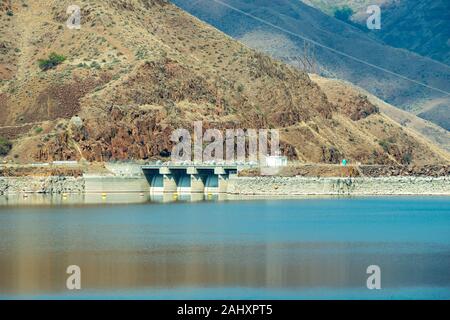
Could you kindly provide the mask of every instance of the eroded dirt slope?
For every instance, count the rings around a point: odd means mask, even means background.
[[[304,73],[248,48],[163,0],[85,0],[80,3],[82,18],[81,30],[71,30],[66,27],[66,10],[72,1],[23,0],[14,3],[11,16],[1,11],[1,32],[0,89],[0,134],[14,140],[14,146],[8,157],[20,161],[38,161],[80,159],[103,161],[118,159],[147,159],[160,157],[173,147],[169,141],[171,130],[182,127],[191,129],[194,121],[204,121],[204,128],[280,128],[283,152],[291,158],[306,162],[338,163],[342,158],[369,164],[448,163],[448,156],[426,141],[406,131],[397,123],[379,113],[378,108],[364,96],[343,97],[335,103]],[[38,65],[38,60],[47,58],[54,51],[67,59],[55,68],[43,72]]]

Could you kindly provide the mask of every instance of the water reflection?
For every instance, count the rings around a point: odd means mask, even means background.
[[[67,198],[30,197],[26,200],[39,206],[12,206],[24,200],[8,197],[8,206],[0,207],[0,296],[9,297],[28,295],[38,297],[44,295],[70,295],[65,286],[67,266],[74,264],[81,267],[83,291],[77,293],[82,297],[94,291],[103,296],[124,296],[131,290],[138,290],[142,297],[157,297],[162,291],[174,298],[189,295],[190,290],[204,290],[197,298],[208,298],[211,289],[220,298],[257,297],[262,291],[268,298],[301,297],[313,288],[326,298],[351,289],[363,298],[375,295],[365,288],[367,265],[376,264],[382,268],[383,297],[417,297],[450,298],[450,234],[450,201],[446,198],[422,198],[326,199],[307,200],[230,202],[226,201],[202,201],[191,203],[192,197],[155,197],[137,195],[137,199],[106,196],[111,203],[124,203],[133,200],[158,202],[154,205],[135,204],[116,206],[99,206],[103,199],[94,196]],[[412,288],[424,288],[425,296],[409,293]],[[173,201],[177,203],[169,205],[164,203]],[[74,205],[61,206],[61,202]]]
[[[61,194],[49,195],[45,194],[7,195],[0,195],[0,207],[35,206],[62,206],[66,205],[70,206],[83,205],[120,204],[164,203],[187,202],[198,202],[211,201],[215,202],[226,201],[231,201],[272,200],[326,199],[335,198],[353,198],[350,196],[325,196],[321,195],[313,196],[260,196],[220,194],[186,193],[110,193],[106,194],[98,193],[91,193],[87,194]]]
[[[157,194],[143,193],[111,193],[107,194],[95,193],[89,194],[78,194],[56,195],[35,194],[23,195],[8,195],[0,196],[0,206],[32,206],[75,205],[111,204],[134,204],[151,202],[158,203],[185,202],[216,201],[223,201],[234,198],[224,194],[180,193],[161,193]]]

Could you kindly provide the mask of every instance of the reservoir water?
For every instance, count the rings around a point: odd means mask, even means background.
[[[434,299],[450,299],[450,197],[405,197],[254,199],[233,200],[211,197],[195,199],[173,196],[151,198],[141,195],[93,195],[58,197],[0,197],[0,299],[45,298],[65,299],[80,298],[179,299]],[[70,264],[81,268],[81,290],[69,291],[66,286],[67,268]],[[367,285],[367,268],[372,265],[380,266],[381,290],[368,290]]]

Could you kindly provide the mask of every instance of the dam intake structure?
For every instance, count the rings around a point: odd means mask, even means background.
[[[142,166],[142,170],[150,187],[150,193],[201,193],[205,194],[218,193],[227,193],[228,181],[231,175],[236,175],[238,171],[237,165],[188,164],[166,164],[164,165],[146,165]]]

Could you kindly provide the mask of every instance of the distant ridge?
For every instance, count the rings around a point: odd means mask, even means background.
[[[73,3],[69,0],[36,0],[27,2],[27,6],[13,5],[13,15],[0,14],[0,32],[2,81],[0,85],[0,136],[7,136],[14,143],[7,159],[25,162],[83,159],[92,162],[134,159],[167,159],[173,145],[169,138],[173,130],[180,128],[192,129],[194,121],[203,121],[205,128],[280,129],[282,153],[295,161],[320,163],[340,163],[344,158],[353,163],[400,165],[443,164],[449,162],[449,155],[418,135],[407,130],[384,114],[361,93],[330,102],[326,93],[303,72],[251,49],[167,2],[160,0],[88,0],[81,4],[82,22],[80,31],[66,28],[67,7]],[[39,68],[39,61],[49,60],[53,56],[61,57],[60,61],[47,70]]]
[[[402,49],[398,49],[385,45],[366,32],[331,17],[299,1],[289,0],[279,0],[275,1],[257,0],[246,1],[238,0],[220,0],[226,3],[267,21],[282,28],[301,35],[330,47],[409,78],[450,93],[450,67],[444,66],[440,63]],[[317,69],[309,71],[332,77],[344,79],[364,88],[384,100],[403,109],[419,113],[425,105],[432,103],[435,99],[450,101],[448,95],[413,84],[407,81],[338,55],[328,50],[313,46],[312,50],[317,63]],[[195,1],[172,0],[177,5],[228,34],[242,41],[251,47],[265,52],[280,60],[296,65],[300,57],[304,56],[304,41],[289,35],[232,10],[213,0],[199,0]]]

